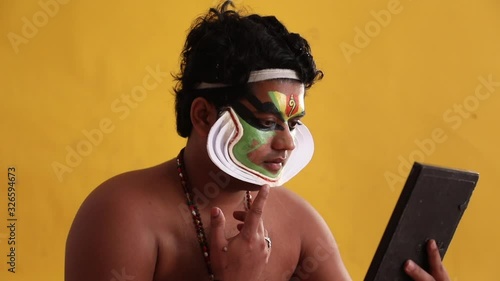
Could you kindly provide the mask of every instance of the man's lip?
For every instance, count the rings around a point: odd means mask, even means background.
[[[276,173],[280,171],[283,166],[282,162],[264,162],[263,166],[269,171],[273,173]]]
[[[285,162],[285,158],[276,158],[274,159],[269,160],[263,162],[265,163],[283,163]]]
[[[286,158],[283,158],[280,157],[276,158],[264,161],[263,166],[269,171],[273,173],[277,173],[282,169],[284,164],[286,160]]]

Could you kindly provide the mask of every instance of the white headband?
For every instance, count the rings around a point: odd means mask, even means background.
[[[262,69],[264,70],[251,71],[247,83],[250,83],[262,81],[276,79],[285,79],[300,80],[295,71],[290,69]],[[195,88],[200,89],[204,89],[219,88],[228,87],[231,85],[220,83],[210,83],[202,82]]]

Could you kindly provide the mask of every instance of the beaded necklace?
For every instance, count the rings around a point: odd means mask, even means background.
[[[188,179],[186,174],[183,160],[184,158],[184,147],[177,157],[177,171],[179,175],[182,186],[187,200],[187,204],[192,216],[194,225],[198,240],[205,262],[208,273],[211,280],[216,280],[211,266],[210,259],[210,252],[206,236],[201,218],[200,213],[193,196],[192,191],[188,186]],[[249,211],[251,204],[251,195],[249,191],[246,191],[245,198],[246,204],[245,208]]]

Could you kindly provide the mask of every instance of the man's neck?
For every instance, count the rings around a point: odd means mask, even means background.
[[[196,145],[193,141],[189,140],[185,148],[183,161],[185,173],[187,174],[187,180],[188,188],[192,190],[194,196],[197,204],[210,208],[216,206],[220,207],[235,208],[242,204],[246,190],[259,190],[258,186],[243,182],[228,175],[218,168],[210,159],[205,147],[200,145]]]

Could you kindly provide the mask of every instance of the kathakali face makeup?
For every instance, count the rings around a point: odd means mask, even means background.
[[[207,151],[214,164],[227,174],[240,180],[257,185],[268,184],[272,186],[278,186],[283,184],[294,176],[308,164],[312,157],[314,150],[314,144],[309,129],[299,121],[305,114],[304,94],[305,90],[303,84],[299,82],[295,72],[287,69],[265,69],[251,72],[248,83],[252,83],[251,87],[252,93],[232,104],[224,111],[212,127],[209,133],[207,141]],[[221,87],[221,85],[206,83],[201,83],[199,88]]]
[[[301,124],[300,119],[305,115],[304,92],[304,86],[299,82],[288,80],[270,80],[257,83],[252,87],[254,95],[249,95],[232,106],[243,129],[242,137],[233,145],[232,153],[237,163],[245,168],[273,179],[279,176],[290,152],[295,148],[295,128]]]

